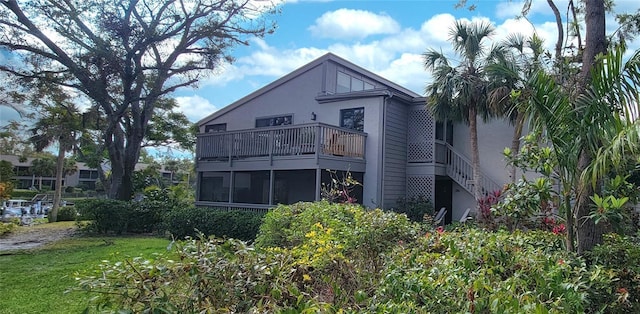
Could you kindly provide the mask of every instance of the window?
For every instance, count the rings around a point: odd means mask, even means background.
[[[201,173],[199,200],[203,201],[224,202],[229,202],[229,196],[230,174],[229,172],[205,172]]]
[[[214,132],[222,132],[226,131],[227,124],[225,123],[219,123],[221,124],[206,125],[205,128],[205,133]]]
[[[339,93],[343,93],[351,91],[351,87],[350,82],[351,77],[348,75],[344,73],[340,72],[338,72],[337,81],[337,88],[336,92]]]
[[[338,72],[337,76],[337,80],[336,93],[342,93],[374,89],[374,85],[365,81],[364,80],[350,75],[343,72]]]
[[[233,198],[233,202],[239,203],[262,204],[269,204],[270,175],[270,171],[252,171],[250,172],[235,172],[234,175]]]
[[[435,139],[437,140],[444,141],[444,127],[443,122],[437,121],[436,124],[435,135]]]
[[[364,108],[362,107],[360,108],[356,108],[344,109],[340,111],[340,126],[342,127],[359,131],[364,131]]]
[[[80,170],[79,173],[79,178],[82,179],[96,179],[98,178],[98,174],[97,170]]]
[[[284,125],[288,125],[292,124],[292,115],[286,115],[282,116],[270,117],[256,119],[256,125],[255,123],[256,128],[262,127],[279,126]]]

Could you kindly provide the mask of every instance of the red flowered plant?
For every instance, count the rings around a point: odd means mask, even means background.
[[[503,190],[496,190],[491,192],[484,198],[478,200],[478,204],[480,213],[480,220],[484,222],[489,222],[493,221],[491,209],[494,205],[498,203],[499,200],[502,195]]]

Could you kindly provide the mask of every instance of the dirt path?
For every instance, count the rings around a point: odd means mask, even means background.
[[[0,238],[0,253],[7,251],[21,250],[34,248],[49,243],[73,236],[76,232],[77,228],[74,222],[58,222],[56,223],[48,223],[31,226],[22,226],[13,232]]]

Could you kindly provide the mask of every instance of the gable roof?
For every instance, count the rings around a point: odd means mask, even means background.
[[[393,92],[410,99],[420,98],[420,95],[412,91],[386,79],[330,52],[306,64],[278,79],[251,93],[228,105],[198,121],[198,126],[202,126],[210,121],[227,113],[247,102],[258,97],[275,88],[322,64],[329,61],[334,62],[350,70],[360,74],[378,82],[387,87]]]

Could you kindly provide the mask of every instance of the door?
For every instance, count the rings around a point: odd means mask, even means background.
[[[447,210],[445,217],[445,224],[450,224],[452,221],[453,208],[452,207],[452,189],[453,187],[452,180],[447,177],[441,176],[436,176],[435,189],[435,197],[434,206],[435,212],[439,212],[440,208],[445,207]]]

